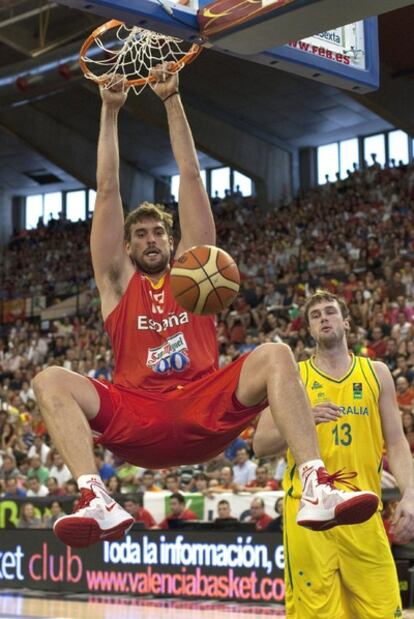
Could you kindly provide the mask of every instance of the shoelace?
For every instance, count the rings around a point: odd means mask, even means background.
[[[80,497],[79,501],[75,505],[73,511],[74,513],[82,508],[89,506],[90,502],[94,499],[96,498],[96,497],[95,493],[91,490],[86,488],[81,488],[80,493]]]
[[[354,491],[360,491],[360,488],[355,485],[348,480],[353,479],[357,476],[357,472],[353,471],[347,473],[343,473],[345,469],[341,469],[331,474],[328,473],[325,468],[320,467],[317,471],[318,484],[327,484],[334,488],[334,483],[339,482],[348,488]]]

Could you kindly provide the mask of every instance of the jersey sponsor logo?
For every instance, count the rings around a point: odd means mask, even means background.
[[[159,321],[157,321],[145,315],[139,315],[137,318],[137,330],[152,330],[160,333],[174,327],[189,323],[189,316],[187,312],[183,312],[179,314],[171,314]]]
[[[181,372],[189,367],[190,361],[188,354],[188,346],[184,336],[181,332],[167,338],[164,344],[159,347],[148,349],[147,361],[146,365],[155,372],[162,374],[168,374],[174,371]]]
[[[353,395],[354,399],[362,399],[363,396],[362,383],[353,383]]]
[[[340,412],[342,416],[345,415],[358,415],[369,416],[368,406],[340,406]]]

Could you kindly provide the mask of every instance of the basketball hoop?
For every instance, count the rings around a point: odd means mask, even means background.
[[[168,70],[173,73],[179,71],[187,64],[191,63],[202,52],[202,47],[188,43],[178,38],[153,32],[137,26],[128,27],[124,23],[117,20],[110,20],[94,30],[85,41],[80,51],[80,66],[86,78],[94,81],[108,88],[122,80],[138,94],[143,90],[148,83],[156,81],[154,77],[149,74],[156,65],[163,63],[172,63]]]

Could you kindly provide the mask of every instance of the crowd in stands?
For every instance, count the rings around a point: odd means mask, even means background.
[[[305,297],[320,287],[344,296],[351,314],[350,351],[385,361],[394,376],[404,431],[414,453],[414,165],[380,167],[373,156],[372,164],[350,170],[347,177],[315,188],[280,208],[264,210],[256,206],[254,199],[227,192],[225,198],[212,200],[218,231],[218,243],[236,259],[242,276],[241,292],[233,306],[218,316],[217,331],[221,367],[264,342],[287,342],[298,361],[310,357],[314,344],[306,329],[303,313]],[[0,496],[26,498],[20,521],[22,526],[50,526],[60,513],[59,497],[77,494],[76,484],[47,435],[29,382],[45,366],[59,365],[87,376],[111,380],[113,362],[109,339],[103,329],[97,293],[94,286],[89,254],[89,223],[54,222],[17,235],[4,252],[0,270],[0,298],[7,299],[17,294],[46,296],[49,304],[81,289],[90,290],[89,304],[75,315],[44,322],[40,318],[20,319],[0,326]],[[150,472],[117,460],[109,452],[99,449],[95,452],[98,468],[111,494],[123,494],[129,511],[144,518],[143,505],[133,497],[138,493],[170,491],[172,516],[182,513],[181,493],[200,492],[208,496],[229,493],[251,492],[250,518],[264,529],[272,519],[257,492],[280,489],[285,463],[284,454],[257,462],[251,448],[253,429],[248,429],[220,457],[203,465]],[[34,497],[51,497],[52,507],[47,522],[38,520],[29,499]],[[392,487],[396,483],[385,467],[384,486]],[[224,498],[219,512],[232,517]],[[166,522],[157,524],[145,515],[148,526],[166,526]]]

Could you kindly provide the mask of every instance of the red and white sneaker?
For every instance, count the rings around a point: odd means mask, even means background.
[[[64,516],[56,521],[53,528],[55,534],[61,541],[70,546],[78,548],[86,547],[102,540],[114,541],[122,538],[134,522],[134,518],[115,501],[97,484],[93,484],[90,489],[81,488],[80,492],[81,496],[78,503],[75,507],[73,514]]]
[[[308,474],[304,471],[304,487],[300,507],[296,520],[297,524],[316,531],[323,531],[339,525],[347,525],[365,522],[375,513],[378,507],[379,500],[376,494],[370,491],[362,491],[346,481],[355,477],[358,473],[352,472],[343,475],[342,470],[329,475],[325,468],[321,467],[317,469],[311,468]],[[352,488],[353,491],[345,491],[335,488],[334,481],[339,481]]]

